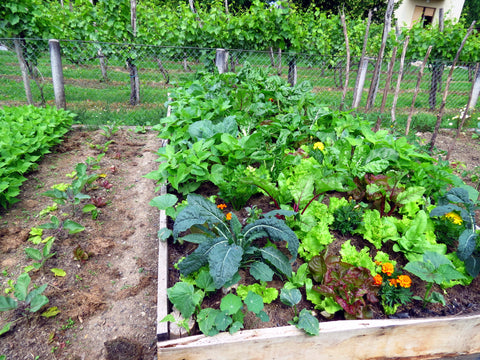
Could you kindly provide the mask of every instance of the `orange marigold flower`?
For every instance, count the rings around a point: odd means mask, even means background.
[[[267,99],[271,102],[274,102],[274,99],[272,98]]]
[[[383,263],[382,266],[382,272],[388,275],[389,276],[393,274],[394,270],[393,264],[391,263]]]
[[[396,287],[398,283],[398,279],[389,279],[389,282],[391,286]]]
[[[226,208],[228,206],[225,204],[218,204],[217,207],[218,208],[222,210]]]
[[[382,262],[380,261],[375,261],[375,263],[377,266],[382,265]]]
[[[373,279],[374,279],[374,285],[380,286],[381,284],[382,286],[382,280],[383,282],[382,276],[380,274],[376,274],[378,275],[375,275]]]
[[[231,220],[232,216],[232,213],[230,212],[226,214],[226,220]]]
[[[402,287],[404,288],[408,288],[411,286],[412,282],[411,278],[407,275],[399,275],[397,279],[397,283]]]

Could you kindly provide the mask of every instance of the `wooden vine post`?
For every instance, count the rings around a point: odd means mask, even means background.
[[[395,63],[397,51],[396,45],[393,49],[390,63],[386,81],[384,88],[381,106],[380,109],[380,113],[377,119],[377,121],[374,130],[375,132],[379,130],[381,125],[381,121],[382,119],[381,115],[384,112],[386,104],[388,94],[391,80],[393,75],[393,71]]]
[[[140,85],[137,66],[134,64],[134,60],[129,57],[127,60],[127,64],[129,69],[130,79],[131,92],[130,97],[130,104],[133,106],[140,104],[140,93],[139,89]],[[130,0],[131,10],[131,24],[133,36],[134,39],[136,36],[136,0]]]
[[[434,132],[430,141],[429,151],[432,151],[435,145],[436,138],[437,138],[442,119],[444,112],[450,84],[453,76],[453,72],[457,63],[462,50],[468,38],[471,34],[473,30],[474,26],[476,22],[473,21],[466,34],[459,48],[455,57],[448,76],[446,82],[445,88],[442,101],[437,117],[437,121],[435,127]]]
[[[420,67],[417,78],[417,82],[412,100],[412,102],[409,113],[406,125],[405,135],[408,135],[411,124],[413,114],[415,106],[416,99],[418,95],[422,78],[423,78],[424,69],[428,60],[430,54],[433,46],[429,46],[423,61]]]
[[[385,15],[385,20],[382,38],[382,41],[379,53],[377,59],[371,83],[367,100],[366,109],[368,111],[373,107],[375,100],[380,78],[381,67],[389,32],[391,27],[391,19],[393,14],[394,6],[394,0],[388,0],[387,9]]]
[[[441,92],[441,86],[442,78],[445,66],[442,61],[438,62],[435,59],[432,65],[432,75],[430,91],[429,96],[429,105],[431,110],[435,109],[437,102],[437,92]],[[439,32],[442,33],[444,32],[444,10],[442,7],[439,11]]]
[[[372,10],[369,10],[367,22],[364,39],[361,57],[355,85],[353,95],[352,110],[358,107],[361,100],[363,90],[366,76],[366,72],[368,67],[368,61],[365,57],[369,34],[372,16]]]
[[[396,124],[396,105],[397,103],[400,90],[401,83],[403,76],[404,66],[406,53],[408,45],[410,38],[411,37],[407,36],[404,41],[403,48],[400,60],[399,70],[398,72],[396,86],[392,103],[391,112],[391,117],[392,127],[395,128]]]
[[[24,88],[26,94],[27,102],[30,105],[34,104],[33,103],[33,98],[31,88],[29,75],[28,70],[25,59],[24,59],[22,46],[20,40],[20,39],[13,39],[15,50],[21,71]]]

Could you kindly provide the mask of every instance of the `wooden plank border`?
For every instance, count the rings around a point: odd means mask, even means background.
[[[292,326],[241,331],[233,335],[221,333],[213,337],[208,337],[201,335],[157,343],[158,359],[179,360],[218,360],[222,359],[263,360],[267,359],[284,360],[295,360],[307,358],[320,360],[408,359],[435,359],[440,357],[480,353],[480,314],[471,316],[425,319],[385,320],[360,320],[324,322],[320,324],[320,336],[309,336]]]

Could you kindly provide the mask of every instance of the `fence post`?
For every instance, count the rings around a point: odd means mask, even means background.
[[[228,71],[227,65],[228,61],[228,53],[229,52],[224,49],[216,49],[216,51],[215,64],[217,68],[219,73],[222,74]]]
[[[30,85],[30,81],[27,68],[23,54],[23,51],[22,46],[20,42],[20,39],[14,39],[14,44],[17,57],[21,71],[24,87],[28,104],[31,105],[33,104],[33,98],[31,89]]]
[[[51,64],[53,86],[55,99],[55,104],[57,108],[66,109],[66,103],[63,72],[61,59],[60,48],[60,44],[58,40],[54,39],[49,39],[49,45]]]
[[[477,72],[475,77],[472,92],[472,98],[468,109],[466,110],[474,109],[476,106],[480,92],[480,72]],[[478,62],[477,65],[478,67]]]
[[[364,58],[360,61],[357,78],[357,83],[356,83],[353,96],[354,96],[352,107],[352,108],[356,108],[359,106],[364,88],[365,81],[368,67],[369,60],[368,58]]]

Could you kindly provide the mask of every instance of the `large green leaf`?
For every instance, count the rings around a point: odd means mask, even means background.
[[[201,243],[194,252],[189,255],[178,264],[178,267],[182,275],[187,276],[193,272],[195,272],[208,263],[208,255],[211,250],[216,244],[215,238],[209,241]]]
[[[219,235],[229,239],[229,233],[228,229],[224,223],[224,214],[217,208],[215,204],[205,199],[203,196],[195,194],[189,194],[187,198],[188,206],[186,207],[178,214],[174,224],[173,233],[174,238],[176,239],[180,233],[189,229],[195,225],[202,225],[206,223],[211,224],[218,224]]]
[[[19,301],[23,301],[27,298],[28,287],[31,281],[31,280],[30,276],[26,273],[22,273],[17,279],[16,283],[14,287],[14,295]]]
[[[255,261],[250,267],[250,275],[252,275],[256,280],[263,281],[272,281],[274,273],[273,271],[269,266],[262,262],[258,261]]]
[[[237,272],[241,262],[243,254],[243,249],[237,245],[230,245],[226,242],[222,242],[216,244],[210,251],[208,256],[210,271],[216,287],[219,288],[232,278]]]
[[[288,249],[294,259],[298,253],[299,241],[296,235],[291,228],[286,225],[284,221],[273,217],[274,218],[266,218],[260,219],[251,224],[247,225],[242,231],[242,235],[251,242],[252,240],[266,235],[270,240],[277,241],[286,241],[288,244]]]
[[[243,306],[243,305],[242,301],[240,297],[231,293],[229,293],[222,298],[220,305],[220,309],[226,313],[228,315],[232,315],[238,312]]]
[[[201,292],[195,291],[194,286],[185,282],[178,282],[172,287],[167,289],[167,295],[172,304],[179,310],[183,318],[188,319],[194,312],[196,307],[201,303],[203,296]]]
[[[283,288],[280,294],[280,298],[281,302],[288,306],[292,307],[299,303],[301,301],[302,297],[300,292],[301,291],[296,288],[291,288],[289,289]]]
[[[43,259],[42,254],[38,249],[30,248],[25,248],[25,250],[24,250],[28,257],[34,260],[40,261]]]
[[[465,267],[468,272],[469,275],[473,277],[477,277],[479,275],[480,271],[480,257],[472,256],[471,256],[466,259],[465,260]]]
[[[48,298],[44,295],[37,295],[31,300],[30,305],[29,311],[32,312],[36,312],[49,302]]]
[[[41,286],[37,288],[36,288],[30,292],[28,294],[25,299],[25,301],[27,304],[32,302],[34,298],[35,298],[43,293],[46,288],[47,288],[48,284],[45,284]]]
[[[67,219],[63,222],[63,226],[66,230],[67,229],[69,234],[75,234],[85,230],[85,227],[82,225],[72,220],[68,219]]]
[[[16,300],[12,298],[4,296],[0,296],[0,311],[7,311],[12,310],[17,308],[18,304]]]
[[[462,233],[459,238],[457,250],[457,255],[460,260],[465,260],[471,256],[476,247],[476,239],[478,234],[469,229],[465,229]]]
[[[161,210],[165,210],[168,208],[172,207],[176,204],[178,200],[177,196],[176,196],[172,194],[166,194],[155,197],[149,203],[149,205],[156,207]]]
[[[286,255],[285,255],[279,250],[273,247],[267,247],[258,249],[263,259],[267,260],[270,263],[279,271],[286,276],[290,276],[292,272],[292,268],[290,263]]]
[[[297,325],[298,328],[302,329],[309,335],[315,336],[319,334],[319,323],[318,319],[314,316],[306,309],[301,309],[303,310],[299,313],[299,317]]]

